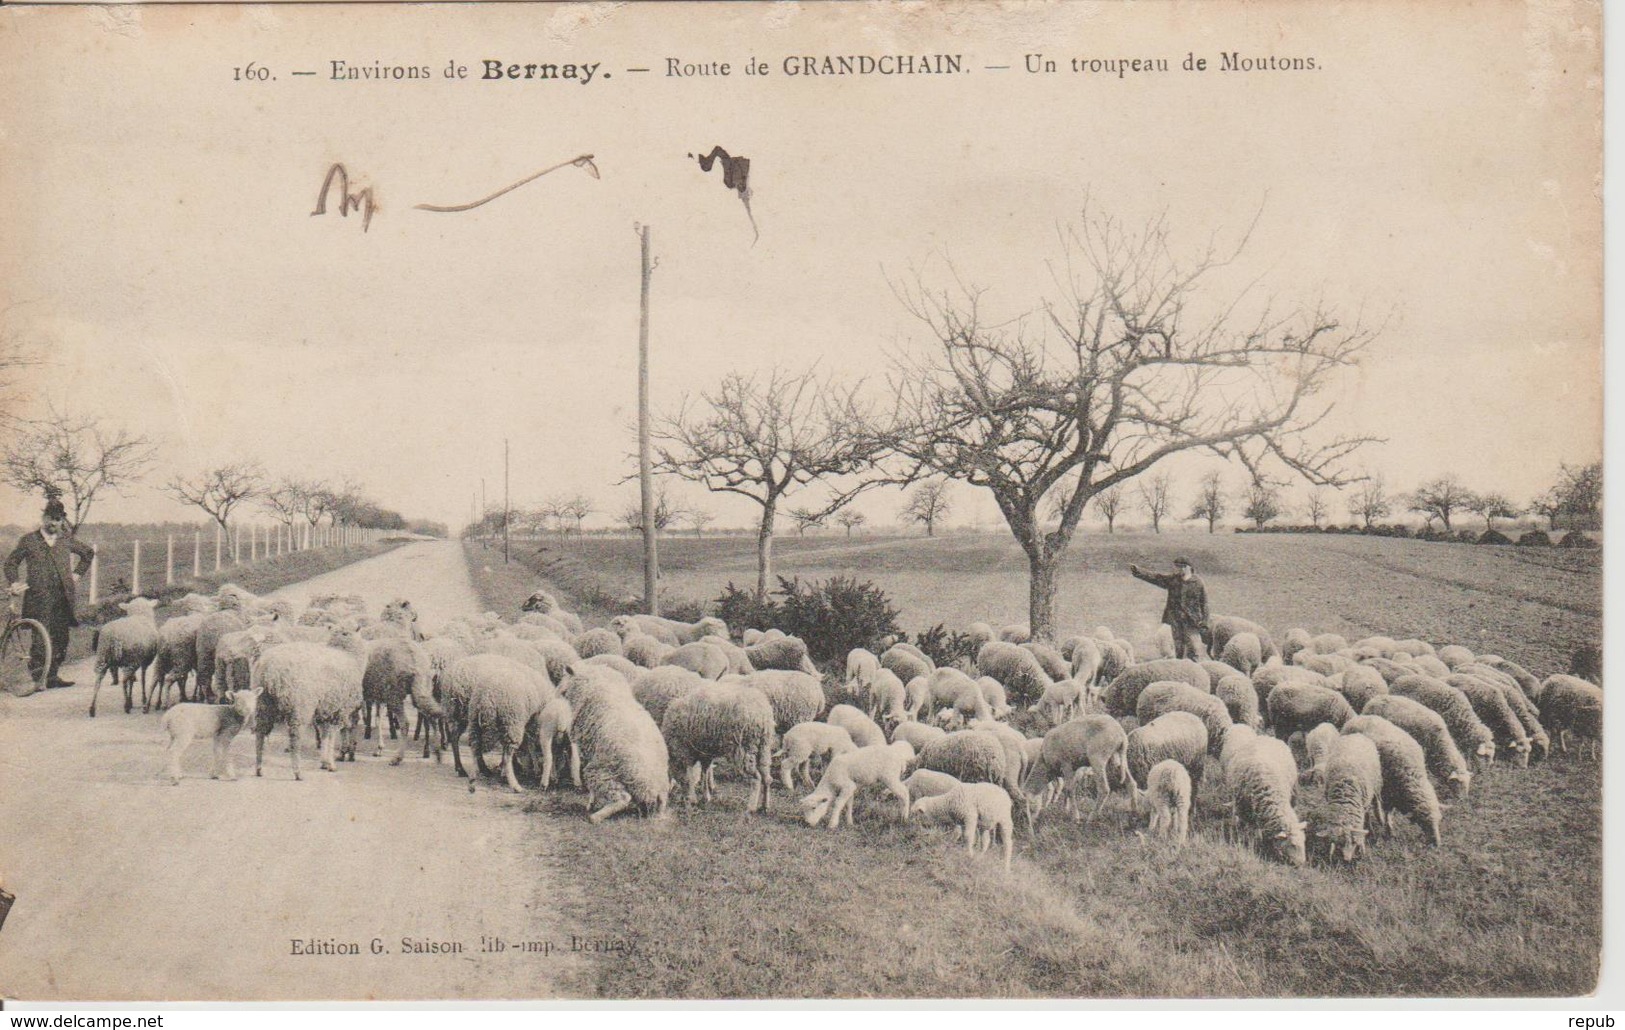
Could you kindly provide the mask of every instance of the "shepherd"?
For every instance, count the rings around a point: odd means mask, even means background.
[[[1209,637],[1209,612],[1204,583],[1195,574],[1189,558],[1181,556],[1175,559],[1173,574],[1156,574],[1143,571],[1136,565],[1130,565],[1130,573],[1137,578],[1167,590],[1167,599],[1161,620],[1172,629],[1176,657],[1199,661],[1207,659],[1205,642]]]
[[[40,529],[24,535],[4,563],[3,570],[11,595],[22,597],[22,617],[37,620],[46,627],[52,650],[47,688],[71,687],[73,682],[60,679],[59,671],[68,647],[70,627],[78,625],[75,610],[76,585],[82,570],[88,566],[95,554],[94,548],[73,538],[65,509],[58,495],[48,495]],[[37,646],[31,655],[31,670],[37,676],[43,661],[43,646]],[[19,580],[20,566],[27,566],[26,580]],[[79,559],[78,567],[73,566],[75,557]]]

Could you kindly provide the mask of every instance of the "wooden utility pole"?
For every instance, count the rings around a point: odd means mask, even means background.
[[[506,565],[510,560],[510,532],[511,510],[509,488],[509,470],[510,466],[509,457],[509,441],[505,437],[504,442],[504,508],[503,517],[504,539],[504,561]]]
[[[638,228],[641,244],[641,281],[639,347],[639,473],[644,554],[644,591],[646,611],[651,615],[659,615],[658,586],[658,561],[652,476],[649,399],[649,367],[648,346],[650,285],[653,268],[650,257],[650,229],[646,224]]]

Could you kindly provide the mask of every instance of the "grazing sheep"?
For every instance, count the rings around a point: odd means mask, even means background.
[[[539,640],[564,640],[566,636],[547,626],[527,623],[520,623],[512,627],[511,632],[518,639],[530,641]]]
[[[1496,680],[1493,685],[1500,689],[1510,708],[1521,723],[1530,743],[1529,761],[1543,761],[1550,753],[1550,738],[1539,718],[1538,709],[1530,698],[1516,682],[1503,682]]]
[[[1352,659],[1340,654],[1316,654],[1308,652],[1299,652],[1294,661],[1297,666],[1311,671],[1323,677],[1328,677],[1341,673],[1355,664]]]
[[[821,675],[809,658],[806,644],[799,638],[788,636],[743,649],[753,669],[758,671],[775,670],[798,671],[817,677]]]
[[[161,724],[169,739],[167,772],[173,785],[178,785],[182,779],[181,759],[193,741],[207,736],[213,740],[214,765],[213,778],[236,779],[236,772],[230,756],[231,743],[246,722],[253,719],[260,694],[259,690],[246,690],[227,697],[224,704],[180,703],[170,708],[162,717]]]
[[[1027,738],[1019,731],[1005,723],[994,720],[973,720],[966,727],[971,730],[991,733],[999,740],[1005,752],[1006,772],[1006,782],[1020,784],[1028,768]]]
[[[1222,654],[1232,638],[1242,634],[1250,634],[1259,642],[1261,661],[1277,656],[1281,653],[1271,634],[1260,625],[1244,618],[1233,616],[1218,615],[1210,617],[1210,627],[1213,653]]]
[[[1402,652],[1414,656],[1427,655],[1432,657],[1435,653],[1435,649],[1430,643],[1416,638],[1395,640],[1394,647],[1396,653]]]
[[[799,801],[802,817],[808,826],[815,826],[828,814],[830,830],[837,829],[844,812],[849,826],[854,823],[851,804],[858,790],[870,786],[883,786],[901,801],[903,820],[907,819],[911,809],[910,793],[902,781],[902,775],[914,758],[913,747],[906,742],[861,747],[837,756],[830,761],[814,791]]]
[[[1496,655],[1479,656],[1479,662],[1510,676],[1526,696],[1532,701],[1539,688],[1540,681],[1525,668],[1515,663]]]
[[[397,753],[390,764],[399,765],[403,761],[407,740],[405,714],[405,698],[410,697],[421,716],[437,719],[443,715],[443,709],[433,695],[434,672],[427,650],[409,640],[384,640],[376,643],[370,648],[362,684],[365,736],[372,737],[374,705],[384,705],[392,724],[401,728]],[[382,755],[382,732],[375,742],[374,757]]]
[[[977,653],[975,664],[978,675],[991,677],[1003,685],[1014,702],[1023,705],[1030,705],[1039,699],[1051,681],[1039,659],[1030,651],[1014,643],[995,641],[983,645]]]
[[[1011,709],[1004,686],[996,679],[990,676],[982,675],[975,682],[994,719],[1004,719],[1010,714]]]
[[[616,623],[621,619],[629,619],[638,631],[675,645],[681,645],[697,642],[707,637],[716,637],[726,640],[729,636],[729,628],[723,620],[715,617],[704,617],[692,623],[640,614],[618,617],[610,623],[619,633]]]
[[[1329,655],[1346,650],[1350,647],[1345,637],[1336,633],[1324,633],[1312,637],[1310,641],[1310,650],[1319,655]]]
[[[813,786],[810,770],[812,759],[817,758],[829,759],[857,748],[849,733],[843,727],[820,722],[804,722],[791,727],[783,736],[784,749],[780,761],[781,777],[786,791],[795,789],[797,775],[805,780],[809,786]]]
[[[703,642],[697,642],[680,646],[666,656],[663,661],[663,665],[686,669],[695,672],[705,679],[714,681],[727,673],[729,668],[728,655],[720,649]]]
[[[1117,640],[1100,641],[1099,647],[1101,656],[1100,666],[1095,677],[1095,684],[1109,683],[1134,664],[1134,654],[1131,646],[1127,641]]]
[[[870,713],[874,719],[894,724],[910,719],[907,691],[903,683],[888,669],[881,668],[878,672],[870,689],[871,708]]]
[[[477,655],[459,662],[449,673],[455,679],[467,679],[470,748],[480,772],[486,772],[483,756],[486,743],[493,739],[499,742],[502,754],[500,772],[513,791],[522,791],[514,772],[514,755],[522,746],[533,718],[557,695],[553,688],[537,670],[499,655]],[[456,756],[456,738],[452,745]]]
[[[892,742],[906,739],[919,753],[928,743],[945,737],[947,733],[943,729],[920,722],[909,721],[900,723],[894,727],[891,736]]]
[[[1205,693],[1211,693],[1211,678],[1207,671],[1195,662],[1177,659],[1159,659],[1131,665],[1110,681],[1102,693],[1101,700],[1109,715],[1122,716],[1134,714],[1140,693],[1151,683],[1165,681],[1184,682]]]
[[[1328,851],[1335,856],[1339,851],[1344,862],[1353,863],[1364,851],[1368,832],[1385,822],[1382,799],[1384,780],[1379,750],[1372,738],[1358,733],[1338,736],[1335,732],[1328,743],[1324,775],[1327,810],[1319,835],[1328,842]]]
[[[918,656],[901,644],[897,644],[886,650],[879,658],[881,667],[894,673],[902,683],[908,684],[917,678],[929,676],[935,667],[929,660]]]
[[[695,804],[699,785],[704,778],[706,802],[712,799],[710,768],[715,761],[742,754],[753,779],[752,792],[746,806],[746,814],[769,809],[771,785],[771,761],[776,739],[773,708],[765,693],[739,682],[708,683],[671,701],[660,727],[669,753],[672,779],[687,781],[687,803]]]
[[[571,645],[582,658],[588,658],[602,654],[622,655],[622,640],[614,631],[603,628],[594,628],[577,635],[570,641]]]
[[[635,805],[643,816],[665,812],[671,785],[669,754],[660,728],[642,705],[638,704],[624,678],[609,668],[586,666],[570,670],[559,691],[572,706],[571,737],[580,755],[582,784],[588,794],[589,822],[596,824]]]
[[[1464,797],[1469,792],[1472,774],[1465,759],[1453,740],[1441,715],[1412,698],[1391,694],[1373,698],[1362,710],[1361,714],[1384,718],[1411,736],[1423,749],[1428,769],[1438,779],[1450,786],[1453,796]]]
[[[529,642],[530,647],[540,654],[545,664],[545,669],[549,679],[554,684],[561,684],[568,673],[568,669],[581,660],[581,656],[577,654],[571,645],[562,640],[541,640]]]
[[[1389,686],[1393,694],[1411,698],[1439,714],[1443,719],[1453,740],[1460,751],[1472,761],[1493,762],[1495,754],[1494,737],[1489,728],[1480,720],[1467,697],[1459,690],[1439,680],[1423,675],[1411,675],[1400,678]]]
[[[1256,634],[1249,632],[1243,632],[1230,637],[1219,654],[1219,660],[1248,676],[1263,662],[1262,643]]]
[[[1532,746],[1523,724],[1511,707],[1504,693],[1494,684],[1470,675],[1452,674],[1445,678],[1446,684],[1459,690],[1466,696],[1476,715],[1491,730],[1497,749],[1508,751],[1520,767],[1527,767]]]
[[[1078,681],[1068,678],[1062,678],[1050,684],[1045,690],[1042,696],[1029,710],[1042,714],[1053,725],[1058,725],[1081,714],[1084,701],[1084,692]]]
[[[152,699],[158,708],[164,709],[168,688],[172,684],[176,686],[180,701],[185,702],[185,685],[188,675],[193,672],[196,664],[196,644],[197,632],[203,618],[202,614],[191,614],[170,619],[158,627],[158,648],[152,668]]]
[[[1376,669],[1363,665],[1355,665],[1328,679],[1328,685],[1346,698],[1355,712],[1361,712],[1372,699],[1389,693],[1389,687],[1383,676]]]
[[[1569,734],[1590,743],[1593,756],[1602,740],[1603,718],[1603,688],[1586,680],[1567,674],[1554,674],[1541,683],[1535,699],[1542,723],[1557,735],[1560,749],[1567,754]]]
[[[994,734],[972,730],[959,730],[927,744],[918,754],[918,767],[951,774],[963,782],[979,782],[996,783],[1009,787],[1014,785],[1007,783],[1008,766],[1005,750],[1000,740]]]
[[[927,702],[933,709],[946,706],[959,713],[966,719],[992,717],[992,711],[978,683],[959,670],[945,667],[934,670],[929,679],[930,691]]]
[[[634,632],[622,640],[622,655],[635,665],[645,668],[653,668],[661,665],[676,648],[649,635],[639,632]]]
[[[1193,796],[1195,792],[1187,769],[1177,761],[1168,758],[1152,768],[1148,776],[1147,794],[1151,810],[1148,830],[1152,835],[1171,838],[1177,847],[1182,847],[1188,837],[1189,819]]]
[[[1378,716],[1361,715],[1350,720],[1343,728],[1344,735],[1363,734],[1375,743],[1380,757],[1382,778],[1381,801],[1387,812],[1386,822],[1391,830],[1393,813],[1397,812],[1409,818],[1437,848],[1442,842],[1440,828],[1442,809],[1427,772],[1425,755],[1420,744],[1397,726]]]
[[[118,605],[128,614],[103,625],[97,632],[95,641],[96,659],[96,679],[89,711],[90,718],[96,715],[96,701],[104,675],[111,673],[114,683],[122,685],[125,697],[124,711],[129,714],[133,709],[133,687],[139,676],[144,710],[150,707],[147,677],[148,670],[158,653],[159,633],[155,617],[157,601],[138,595]]]
[[[1352,656],[1357,662],[1372,657],[1391,658],[1400,651],[1392,637],[1374,635],[1355,642],[1351,645]]]
[[[1287,682],[1277,687],[1271,692],[1267,706],[1270,723],[1276,736],[1284,742],[1295,733],[1307,732],[1322,722],[1330,723],[1340,729],[1355,714],[1347,699],[1330,688],[1311,684]]]
[[[1082,769],[1089,769],[1098,788],[1099,799],[1090,817],[1100,812],[1110,798],[1113,769],[1121,781],[1129,781],[1126,756],[1127,734],[1117,721],[1106,715],[1096,714],[1069,721],[1045,734],[1038,758],[1032,765],[1023,788],[1023,794],[1028,800],[1029,825],[1042,796],[1036,788],[1045,787],[1059,780],[1067,792],[1069,809],[1076,813],[1076,782]],[[963,780],[976,778],[955,773]],[[923,753],[921,765],[927,765]]]
[[[533,716],[526,730],[526,740],[541,753],[542,765],[538,778],[539,785],[544,788],[551,787],[554,780],[554,747],[561,738],[568,738],[573,724],[573,709],[564,697],[555,695]],[[581,787],[579,753],[572,739],[570,745],[570,765],[572,784]]]
[[[640,672],[630,683],[634,697],[646,709],[657,724],[663,720],[667,708],[673,700],[699,687],[707,681],[691,670],[674,666],[663,666]]]
[[[1201,720],[1206,730],[1208,752],[1215,758],[1219,755],[1232,722],[1228,709],[1222,700],[1212,694],[1203,692],[1185,683],[1165,681],[1151,684],[1141,694],[1137,702],[1135,714],[1141,727],[1164,714],[1176,711],[1188,712]]]
[[[1028,626],[1021,624],[1010,624],[1001,628],[998,633],[998,641],[1019,645],[1029,642],[1031,638],[1031,632]]]
[[[903,781],[909,792],[912,803],[916,803],[923,798],[939,796],[961,785],[961,781],[948,774],[925,769],[916,769]]]
[[[848,654],[845,666],[845,681],[848,688],[866,701],[870,699],[869,691],[880,670],[879,658],[869,650],[862,648],[854,648]]]
[[[1452,670],[1443,662],[1433,655],[1420,655],[1412,658],[1408,664],[1412,667],[1412,671],[1427,675],[1442,681],[1445,677],[1451,674]]]
[[[1213,692],[1225,705],[1232,723],[1245,725],[1255,729],[1262,727],[1262,719],[1259,709],[1258,694],[1249,677],[1233,674],[1221,678],[1214,684]]]
[[[1297,768],[1290,751],[1283,742],[1275,738],[1252,736],[1226,751],[1223,760],[1226,787],[1233,798],[1237,821],[1257,834],[1261,843],[1266,843],[1273,856],[1294,866],[1305,863],[1305,834],[1307,823],[1300,821],[1291,804],[1293,787],[1297,779]]]
[[[945,794],[921,799],[913,808],[913,817],[925,823],[954,823],[967,839],[967,849],[974,853],[978,838],[985,832],[984,852],[996,837],[1002,839],[1005,870],[1010,869],[1013,852],[1013,823],[1011,798],[1007,792],[994,785],[983,783],[962,783]]]
[[[1458,667],[1470,664],[1476,659],[1472,651],[1464,646],[1451,644],[1437,649],[1436,656],[1447,667],[1454,672]]]
[[[1207,729],[1198,716],[1182,711],[1171,711],[1137,727],[1126,736],[1125,759],[1133,805],[1137,811],[1142,801],[1142,794],[1150,788],[1149,778],[1154,768],[1165,761],[1174,761],[1187,771],[1187,782],[1193,795],[1199,788],[1209,748]]]
[[[1418,674],[1418,668],[1408,662],[1402,662],[1380,657],[1366,658],[1359,663],[1361,667],[1369,668],[1377,672],[1388,686],[1401,677]]]
[[[833,707],[826,717],[825,722],[831,725],[840,727],[847,731],[854,742],[860,747],[869,747],[886,743],[886,736],[877,724],[865,713],[854,706],[842,704]]]
[[[1069,647],[1063,647],[1063,655],[1069,659],[1070,666],[1066,677],[1055,677],[1056,679],[1070,678],[1086,686],[1094,686],[1100,674],[1103,660],[1100,644],[1092,638],[1085,636],[1078,636],[1068,642]]]
[[[819,678],[798,671],[768,670],[749,674],[741,679],[743,684],[764,694],[768,699],[774,713],[776,731],[781,733],[798,724],[816,720],[823,711],[826,701]]]
[[[1328,760],[1332,745],[1340,736],[1339,728],[1329,723],[1321,723],[1305,734],[1306,767],[1299,777],[1299,782],[1305,784],[1324,784],[1326,775]]]
[[[505,635],[485,639],[475,648],[475,653],[501,656],[522,664],[533,670],[548,676],[550,683],[556,682],[550,674],[550,665],[545,654],[540,648],[540,642],[529,642]]]
[[[320,769],[336,771],[335,752],[340,734],[348,732],[352,742],[362,701],[362,681],[368,656],[366,642],[348,629],[333,629],[327,645],[296,641],[267,648],[255,663],[252,671],[253,689],[261,692],[256,710],[256,777],[263,774],[264,740],[280,721],[288,731],[294,779],[301,779],[299,768],[299,736],[302,726],[312,725],[318,739]]]
[[[1287,631],[1280,647],[1280,656],[1284,664],[1290,664],[1299,652],[1311,649],[1311,636],[1307,631],[1301,628],[1292,628]]]
[[[1071,674],[1071,668],[1069,663],[1058,650],[1046,643],[1038,641],[1029,641],[1020,645],[1025,650],[1032,654],[1049,680],[1065,678]]]

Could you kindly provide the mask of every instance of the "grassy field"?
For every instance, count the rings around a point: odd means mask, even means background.
[[[781,790],[768,817],[743,817],[744,787],[725,782],[720,803],[655,822],[625,820],[594,828],[584,823],[580,794],[567,790],[533,795],[537,825],[583,874],[569,917],[592,934],[637,940],[633,957],[596,964],[594,990],[602,997],[1061,997],[1574,995],[1595,988],[1601,937],[1601,766],[1577,755],[1558,755],[1529,769],[1492,767],[1446,815],[1443,848],[1430,849],[1408,823],[1353,869],[1314,860],[1298,870],[1269,862],[1221,839],[1211,783],[1203,787],[1193,843],[1178,853],[1142,839],[1121,795],[1092,825],[1047,812],[1032,843],[1021,834],[1013,872],[951,845],[945,832],[895,824],[895,808],[875,802],[859,813],[856,832],[806,828]],[[1245,614],[1277,629],[1298,625],[1353,634],[1391,632],[1492,647],[1545,673],[1564,663],[1574,645],[1600,638],[1599,556],[1357,538],[1125,536],[1080,540],[1061,586],[1062,627],[1106,625],[1144,637],[1160,610],[1160,595],[1123,574],[1126,563],[1165,564],[1177,550],[1195,561],[1219,610]],[[780,571],[814,578],[849,571],[874,580],[891,594],[911,631],[938,622],[1024,621],[1024,570],[1014,546],[992,537],[784,541]],[[534,569],[471,546],[470,567],[485,606],[509,613],[542,582],[568,597],[638,592],[636,542],[621,539],[530,556]],[[750,540],[665,541],[665,582],[671,593],[707,599],[727,582],[754,578]],[[1310,817],[1321,799],[1306,789],[1299,814]]]

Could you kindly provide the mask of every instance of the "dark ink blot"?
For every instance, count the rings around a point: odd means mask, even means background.
[[[697,160],[702,172],[708,173],[720,159],[725,187],[736,192],[742,201],[756,237],[759,240],[759,229],[755,223],[750,204],[752,193],[749,184],[750,159],[743,156],[733,156],[719,146],[715,146],[709,154],[700,155],[688,154],[688,158]]]

